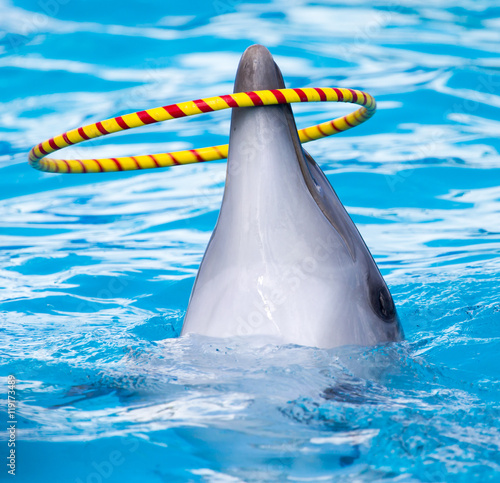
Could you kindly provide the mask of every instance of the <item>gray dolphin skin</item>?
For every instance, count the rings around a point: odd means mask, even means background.
[[[195,333],[217,337],[256,335],[277,344],[295,344],[325,348],[347,345],[368,345],[401,340],[403,333],[390,292],[361,236],[320,168],[300,144],[292,111],[289,105],[233,108],[231,124],[226,183],[220,214],[200,267],[191,296],[181,335]],[[283,78],[269,51],[261,45],[252,45],[243,54],[237,71],[234,92],[285,88]]]

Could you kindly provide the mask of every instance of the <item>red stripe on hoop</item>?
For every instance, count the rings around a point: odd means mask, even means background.
[[[306,130],[302,131],[302,134],[307,138],[310,140],[312,140],[314,139],[305,132],[305,131]]]
[[[181,163],[176,159],[172,153],[166,153],[171,159],[175,166],[176,165],[180,165]]]
[[[263,102],[261,98],[253,91],[245,93],[250,97],[250,98],[254,106],[262,106],[263,104]]]
[[[48,154],[44,149],[41,143],[40,145],[39,143],[38,147],[39,151],[44,155],[47,155]]]
[[[49,145],[55,150],[58,150],[59,148],[55,142],[53,138],[52,138],[48,140]]]
[[[316,92],[320,95],[320,100],[322,101],[326,101],[327,99],[327,97],[324,91],[320,88],[315,88]]]
[[[74,160],[77,161],[82,167],[82,171],[83,173],[87,173],[87,169],[84,163],[80,160]]]
[[[148,111],[138,111],[137,114],[140,120],[145,124],[150,124],[158,122],[151,116],[151,115],[146,112]]]
[[[286,104],[287,102],[286,98],[283,93],[278,90],[274,89],[270,90],[270,91],[275,97],[280,104]]]
[[[207,104],[204,100],[200,99],[193,101],[200,110],[205,113],[208,112],[212,112],[213,110],[213,108]]]
[[[62,134],[62,136],[64,140],[67,144],[71,145],[73,144],[69,139],[67,135],[67,133],[63,133],[65,134]]]
[[[84,132],[83,127],[79,127],[81,128],[78,128],[78,132],[81,137],[86,140],[88,140],[91,138]]]
[[[357,102],[358,96],[357,98],[357,94],[354,90],[350,89],[347,89],[351,92],[352,96],[352,102]]]
[[[33,148],[30,152],[29,156],[32,162],[33,161],[37,161],[42,157],[35,153],[35,148]],[[31,159],[34,158],[35,158],[35,160]],[[38,146],[37,146],[38,148],[40,147]]]
[[[295,88],[297,89],[293,89],[295,93],[296,92],[298,94],[301,101],[302,102],[307,102],[308,100],[308,98],[306,94],[301,89]]]
[[[213,149],[217,152],[220,157],[220,159],[224,159],[227,157],[225,156],[224,156],[222,152],[221,152],[217,146],[213,146]]]
[[[120,127],[125,130],[126,129],[130,129],[130,126],[128,126],[122,117],[123,116],[118,116],[120,117],[116,117],[115,120]]]
[[[356,127],[350,123],[347,119],[347,117],[344,117],[344,119],[347,125],[351,127]]]
[[[327,135],[322,129],[320,125],[317,125],[317,127],[320,132],[323,136],[327,136]]]
[[[239,107],[238,103],[235,101],[231,95],[222,95],[224,96],[220,96],[228,105],[230,107]]]
[[[197,151],[193,149],[194,150],[188,150],[193,154],[194,154],[197,160],[197,161],[201,162],[205,161]]]
[[[333,88],[333,89],[337,95],[339,101],[343,101],[343,95],[341,91],[337,88]]]
[[[103,172],[104,171],[103,167],[98,159],[93,159],[96,163],[98,166],[100,170],[100,172]]]
[[[109,133],[104,127],[101,122],[97,122],[96,125],[97,129],[103,134],[109,134]]]
[[[110,158],[115,164],[117,167],[119,171],[123,171],[123,169],[119,161],[115,158]]]
[[[154,156],[150,155],[147,156],[151,159],[153,159],[151,160],[155,163],[156,167],[160,167],[159,163],[158,162]]]
[[[137,169],[142,169],[142,168],[136,158],[137,157],[132,156],[131,158],[135,163],[137,167]]]
[[[186,117],[185,116],[187,115],[175,104],[173,105],[167,106],[163,106],[163,107],[167,112],[169,114],[174,118]]]
[[[67,171],[68,173],[72,171],[71,170],[69,163],[67,162],[68,161],[63,159],[62,161],[66,164],[67,168]]]

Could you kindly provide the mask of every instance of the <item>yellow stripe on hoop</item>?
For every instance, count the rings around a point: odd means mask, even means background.
[[[237,107],[250,107],[305,102],[344,102],[357,104],[363,106],[351,113],[336,119],[299,130],[298,134],[302,143],[333,135],[352,128],[366,121],[376,112],[376,102],[372,96],[362,91],[342,88],[297,88],[254,91],[226,95],[194,100],[127,114],[74,129],[44,141],[32,148],[29,154],[29,162],[32,167],[42,171],[57,173],[85,173],[123,171],[156,168],[222,159],[228,158],[228,144],[224,145],[166,153],[125,157],[71,160],[48,158],[46,156],[65,147],[113,133],[163,121]]]

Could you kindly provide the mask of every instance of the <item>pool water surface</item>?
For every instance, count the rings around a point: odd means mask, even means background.
[[[8,482],[8,376],[15,376],[16,481],[86,483],[122,482],[369,482],[500,481],[500,9],[496,0],[337,1],[333,0],[144,2],[77,0],[0,0],[0,363],[1,479]],[[225,176],[225,161],[139,172],[77,175],[44,174],[27,166],[27,153],[34,144],[75,127],[137,110],[231,92],[239,56],[253,42],[268,46],[282,70],[288,87],[338,86],[366,90],[378,100],[378,111],[370,121],[348,132],[307,145],[308,150],[322,167],[363,236],[391,289],[407,338],[402,342],[376,347],[345,347],[329,350],[297,346],[256,345],[246,340],[179,336],[192,285],[220,208]],[[226,111],[150,126],[65,150],[68,156],[102,157],[163,152],[226,143],[231,115]],[[349,112],[352,106],[306,104],[293,107],[300,128]]]

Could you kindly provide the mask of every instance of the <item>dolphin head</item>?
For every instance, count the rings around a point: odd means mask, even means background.
[[[343,345],[369,345],[403,339],[403,333],[390,292],[360,234],[320,168],[300,144],[292,111],[290,105],[276,105],[233,109],[225,190],[218,220],[198,272],[185,319],[182,334],[191,332],[220,337],[253,334],[275,341],[328,348]],[[283,78],[269,51],[261,45],[253,45],[246,50],[241,59],[235,81],[235,92],[285,88]]]

